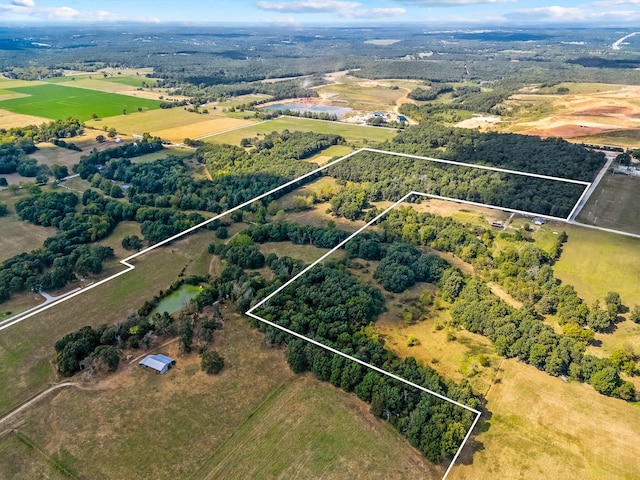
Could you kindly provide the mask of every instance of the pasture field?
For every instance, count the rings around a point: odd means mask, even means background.
[[[223,309],[226,324],[216,334],[213,346],[225,359],[225,368],[219,375],[209,376],[201,371],[198,353],[179,355],[176,341],[158,350],[177,359],[177,366],[163,377],[138,366],[134,356],[147,353],[135,350],[132,364],[122,358],[120,371],[99,381],[84,381],[82,389],[72,388],[61,390],[52,399],[38,403],[20,415],[18,431],[50,456],[56,456],[64,449],[80,476],[95,478],[186,478],[202,464],[215,448],[223,443],[263,401],[270,391],[294,376],[287,365],[282,350],[265,348],[262,333],[251,328],[247,320],[239,315]],[[83,381],[81,373],[76,380]]]
[[[292,258],[301,260],[306,264],[310,264],[329,251],[329,249],[318,248],[312,245],[300,245],[289,242],[266,242],[262,244],[256,244],[259,249],[265,256],[271,253],[275,253],[279,257],[288,256]]]
[[[33,81],[19,80],[6,78],[0,76],[0,88],[5,89],[11,89],[15,88],[32,86],[37,85],[43,85],[45,82]]]
[[[66,81],[56,82],[56,84],[69,87],[83,88],[93,90],[115,93],[128,92],[132,90],[132,87],[122,84],[107,81],[107,80],[100,77],[93,78],[85,77],[77,78],[73,80],[67,77],[63,77]]]
[[[368,411],[368,406],[352,395],[313,379],[311,375],[299,375],[272,392],[269,396],[240,427],[208,460],[192,478],[201,480],[224,479],[318,478],[329,479],[441,479],[444,469],[429,464],[417,451],[412,449],[401,435],[385,422],[372,416]]]
[[[45,239],[56,234],[55,228],[34,225],[28,222],[22,221],[15,212],[15,203],[28,195],[13,196],[8,190],[0,191],[0,202],[6,204],[9,210],[9,214],[0,218],[1,231],[0,238],[0,263],[5,260],[26,251],[41,247]]]
[[[70,175],[73,174],[72,169],[73,165],[79,163],[81,157],[88,154],[94,148],[99,151],[118,146],[110,139],[103,143],[99,143],[94,139],[99,135],[104,135],[103,131],[91,129],[85,129],[84,134],[68,139],[64,139],[68,143],[73,143],[83,150],[80,152],[56,146],[50,143],[41,143],[37,144],[38,150],[29,156],[35,158],[40,164],[51,166],[55,164],[60,165],[67,166]]]
[[[640,178],[620,174],[606,173],[577,218],[578,222],[639,234],[640,230],[640,217],[635,207],[640,190]]]
[[[80,297],[51,308],[44,313],[24,321],[2,331],[0,338],[0,384],[4,386],[0,391],[0,416],[23,401],[44,389],[48,383],[57,379],[51,363],[54,355],[53,344],[62,336],[85,325],[98,326],[105,323],[109,324],[125,319],[128,314],[137,310],[143,302],[165,289],[175,280],[183,269],[189,269],[193,262],[207,247],[212,238],[213,232],[204,232],[189,236],[170,245],[150,252],[135,263],[136,269],[112,281],[84,293]],[[116,268],[114,260],[110,265],[106,265],[105,270]],[[79,285],[71,284],[69,290]],[[125,267],[117,266],[118,271]]]
[[[185,126],[161,130],[155,133],[159,136],[176,142],[181,142],[186,138],[194,139],[233,129],[252,126],[256,122],[251,120],[246,120],[241,118],[219,117],[203,115],[204,121]]]
[[[82,121],[89,120],[94,113],[102,118],[121,115],[123,111],[134,112],[140,107],[147,111],[159,108],[160,102],[152,100],[96,91],[87,89],[66,87],[54,84],[46,84],[34,86],[13,88],[13,92],[28,94],[29,97],[0,101],[0,107],[15,113],[40,116],[52,119],[62,119],[70,117],[75,117]]]
[[[281,132],[286,129],[290,131],[301,131],[305,132],[312,131],[317,133],[342,135],[348,142],[363,146],[370,142],[381,142],[393,138],[396,134],[396,130],[367,126],[353,125],[341,122],[333,122],[283,116],[276,119],[257,124],[253,126],[224,133],[206,138],[205,141],[215,143],[223,143],[239,145],[243,138],[250,138],[271,133],[275,131]]]
[[[265,94],[247,94],[245,95],[235,96],[227,100],[212,102],[211,106],[213,105],[220,109],[225,108],[237,107],[242,104],[246,104],[255,101],[266,100],[272,96]]]
[[[185,157],[193,154],[194,150],[182,148],[175,148],[165,148],[159,151],[151,153],[137,157],[131,159],[133,163],[149,163],[172,156]]]
[[[0,464],[0,477],[8,479],[18,479],[22,480],[35,479],[41,480],[45,479],[60,480],[68,479],[70,477],[57,469],[53,464],[52,460],[47,458],[47,456],[30,444],[28,440],[13,432],[9,432],[0,438],[0,456],[3,460]]]
[[[638,289],[640,282],[640,240],[629,237],[572,225],[564,227],[568,236],[568,240],[563,246],[562,256],[554,266],[555,275],[566,283],[574,286],[579,295],[589,303],[599,298],[602,302],[609,291],[619,292],[623,304],[629,306],[640,305],[640,293]]]
[[[40,117],[31,115],[14,113],[8,110],[0,109],[0,128],[4,128],[7,129],[15,127],[23,127],[31,125],[39,125],[48,122],[49,118]],[[0,105],[2,102],[0,99]]]
[[[174,108],[172,109],[158,109],[140,113],[136,111],[130,114],[122,115],[119,111],[117,116],[113,116],[106,121],[96,120],[90,120],[86,122],[87,125],[97,129],[101,128],[105,125],[115,128],[118,132],[122,132],[132,134],[141,134],[145,132],[152,133],[162,130],[180,127],[201,122],[206,120],[207,116],[187,111],[181,108]]]
[[[636,405],[601,395],[589,385],[563,381],[513,359],[501,361],[498,374],[486,397],[486,413],[483,420],[489,423],[489,428],[478,428],[477,433],[462,454],[460,464],[453,468],[448,478],[458,480],[561,478],[571,480],[637,479],[640,471],[640,444],[636,441],[640,434],[640,409]]]

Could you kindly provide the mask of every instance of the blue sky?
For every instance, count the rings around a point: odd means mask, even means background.
[[[58,23],[84,23],[121,21],[208,23],[247,23],[293,25],[298,26],[322,24],[361,25],[375,23],[418,23],[426,25],[473,25],[580,24],[596,26],[631,26],[640,24],[640,0],[594,0],[590,1],[568,0],[229,0],[0,0],[0,24],[35,22]]]

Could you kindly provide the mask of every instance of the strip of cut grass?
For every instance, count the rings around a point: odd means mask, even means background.
[[[234,434],[203,466],[193,478],[202,479],[219,479],[312,478],[335,479],[375,478],[390,479],[441,478],[442,469],[429,464],[387,423],[372,416],[368,411],[368,406],[355,397],[326,384],[322,384],[308,375],[297,377],[273,393],[247,420]]]
[[[96,91],[87,89],[74,88],[51,84],[13,88],[13,92],[29,94],[29,97],[7,100],[0,102],[0,107],[16,113],[40,116],[52,119],[62,119],[70,117],[75,117],[82,121],[89,120],[94,113],[102,118],[109,117],[122,114],[123,110],[130,112],[137,111],[138,107],[148,110],[158,109],[161,102],[152,100]]]
[[[623,174],[614,174],[608,173],[603,178],[578,217],[578,221],[588,224],[635,233],[640,233],[640,217],[635,207],[640,191],[640,178],[628,176]]]
[[[215,143],[223,143],[239,145],[243,138],[251,138],[260,135],[268,134],[274,131],[280,132],[286,129],[290,131],[312,131],[318,133],[342,135],[346,140],[359,146],[363,146],[369,142],[382,142],[393,138],[397,134],[394,130],[383,128],[355,125],[339,122],[332,122],[294,117],[287,117],[283,116],[254,126],[236,130],[207,138],[205,141]]]

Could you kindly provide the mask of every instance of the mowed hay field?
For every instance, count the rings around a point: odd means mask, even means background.
[[[568,241],[563,246],[563,251],[560,258],[553,267],[557,277],[564,283],[574,286],[580,297],[591,303],[597,299],[603,302],[606,295],[609,291],[619,292],[623,304],[629,306],[640,305],[640,239],[625,236],[572,225],[566,225],[561,228],[567,231]]]
[[[86,123],[94,128],[100,128],[104,125],[115,128],[119,132],[131,134],[149,133],[174,142],[181,142],[186,138],[194,139],[201,136],[223,131],[233,128],[251,125],[256,122],[214,115],[200,114],[189,112],[181,108],[161,109],[140,113],[136,111],[130,114],[115,116],[103,121],[90,120]]]
[[[607,173],[600,182],[577,218],[580,222],[607,228],[640,234],[640,215],[637,209],[637,200],[640,196],[640,178],[619,174]]]
[[[640,476],[640,408],[636,405],[601,395],[588,385],[577,383],[567,383],[511,358],[502,362],[498,376],[486,397],[489,427],[486,431],[478,432],[463,453],[460,464],[453,468],[448,478],[458,480],[530,479],[601,480],[618,479],[637,480]],[[474,449],[473,460],[468,457]]]
[[[11,111],[15,113],[39,116],[51,119],[62,119],[70,117],[75,117],[82,121],[89,120],[94,113],[99,117],[103,118],[122,114],[123,110],[134,113],[139,107],[146,111],[159,108],[161,102],[152,100],[80,88],[69,87],[53,84],[46,84],[33,86],[12,88],[11,91],[30,95],[22,98],[5,100],[0,102],[0,108]]]
[[[417,451],[410,447],[405,439],[387,423],[370,415],[366,404],[353,395],[316,380],[310,374],[296,377],[274,392],[214,454],[193,478],[202,480],[225,479],[274,479],[301,478],[348,479],[441,479],[444,469],[428,463]]]
[[[381,142],[391,139],[396,135],[396,131],[391,129],[347,124],[340,122],[334,122],[283,116],[275,119],[259,123],[247,128],[240,129],[203,139],[208,142],[240,145],[242,138],[250,138],[271,133],[275,131],[280,132],[284,130],[295,131],[311,131],[323,134],[335,134],[343,136],[349,142],[362,146],[368,142]]]
[[[17,127],[23,127],[31,125],[39,125],[51,121],[47,118],[30,115],[14,113],[8,110],[0,109],[0,128],[4,128],[7,129]]]

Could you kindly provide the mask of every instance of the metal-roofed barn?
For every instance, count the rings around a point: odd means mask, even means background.
[[[165,373],[171,368],[175,365],[176,361],[172,358],[161,354],[157,354],[153,355],[148,355],[138,363],[143,367],[152,369],[156,371],[161,374]]]

